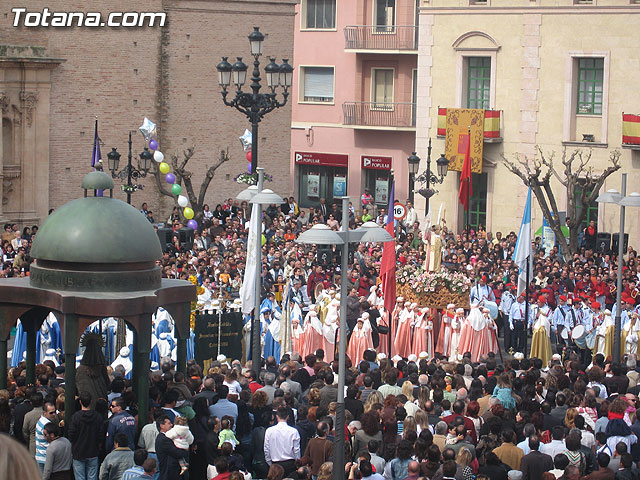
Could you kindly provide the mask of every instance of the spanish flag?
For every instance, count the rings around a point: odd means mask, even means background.
[[[447,124],[446,126],[447,120],[446,121],[447,113],[447,109],[438,107],[438,114],[437,131],[437,135],[440,136],[446,136],[446,130]]]
[[[500,138],[500,124],[501,110],[485,110],[484,123],[484,131],[483,135],[485,139]],[[446,136],[447,120],[446,121],[447,113],[447,108],[438,107],[437,132],[437,136]]]
[[[484,138],[500,138],[500,110],[485,110],[484,121]]]
[[[623,114],[623,132],[622,143],[636,145],[640,144],[640,115],[628,114]]]

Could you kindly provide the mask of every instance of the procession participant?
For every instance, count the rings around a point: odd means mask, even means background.
[[[395,337],[394,346],[395,354],[406,359],[411,352],[411,338],[412,324],[415,315],[414,308],[418,305],[414,303],[405,302],[403,311],[399,314],[398,326]]]
[[[304,324],[304,341],[301,353],[302,358],[306,358],[307,355],[314,354],[319,349],[323,348],[323,336],[322,323],[319,318],[317,313],[315,310],[311,310],[307,315]]]
[[[585,343],[587,344],[587,348],[582,350],[582,360],[585,367],[591,363],[593,354],[591,348],[595,346],[595,342],[590,345],[590,339],[596,335],[596,329],[599,324],[599,318],[601,305],[597,302],[594,301],[589,303],[589,309],[586,310],[582,320],[582,324],[585,328]]]
[[[462,325],[464,321],[464,308],[457,308],[455,311],[455,315],[451,322],[451,338],[450,345],[451,343],[449,361],[457,361],[457,355],[464,353],[459,351],[460,336]]]
[[[415,318],[414,335],[411,350],[413,353],[426,351],[427,352],[433,352],[433,344],[432,337],[429,332],[429,317],[427,308],[417,309]],[[431,338],[431,345],[429,345],[429,341]]]
[[[562,346],[566,346],[567,344],[566,339],[562,337],[562,332],[567,329],[570,331],[574,326],[571,320],[571,316],[568,315],[570,308],[567,304],[567,297],[563,295],[558,296],[559,303],[558,307],[554,311],[551,318],[551,324],[552,336],[555,337],[555,341]]]
[[[339,327],[340,294],[338,292],[332,301],[327,305],[327,312],[323,327],[323,349],[325,353],[325,361],[330,364],[334,361],[335,355],[336,332]]]
[[[582,325],[583,313],[580,300],[576,298],[570,300],[571,307],[569,311],[568,315],[573,326],[573,328],[578,325]],[[573,343],[573,339],[571,337],[571,343]]]
[[[614,336],[615,324],[609,310],[605,310],[602,314],[602,318],[599,325],[596,330],[597,331],[596,342],[593,352],[594,358],[596,354],[602,354],[605,359],[612,357]]]
[[[489,353],[492,349],[491,335],[489,331],[489,327],[488,319],[477,304],[472,304],[469,315],[464,322],[461,329],[458,351],[471,353],[471,362],[478,362],[481,356]]]
[[[490,310],[485,307],[482,310],[486,320],[487,324],[487,329],[489,336],[489,340],[490,348],[487,353],[492,352],[499,352],[498,331],[497,326],[495,322],[491,316]]]
[[[485,300],[495,302],[496,300],[495,296],[491,287],[487,285],[488,276],[484,273],[479,279],[477,284],[471,289],[470,296],[470,304],[479,303]]]
[[[509,327],[512,331],[513,347],[515,351],[523,353],[526,348],[527,338],[527,333],[525,325],[526,311],[526,306],[524,294],[522,293],[517,297],[517,301],[512,306],[509,318]],[[530,308],[529,306],[529,312],[531,315]]]
[[[537,312],[535,321],[533,324],[533,331],[530,356],[533,358],[538,358],[542,360],[544,366],[546,366],[551,359],[552,354],[550,337],[551,329],[548,314],[543,310],[541,309]]]
[[[453,310],[456,306],[453,304],[448,304],[445,312],[443,312],[441,326],[435,351],[442,354],[448,358],[451,354],[451,323],[455,315]]]
[[[390,314],[389,335],[391,335],[391,352],[386,352],[390,358],[397,353],[395,349],[395,335],[397,332],[400,313],[404,310],[404,298],[401,296],[396,298],[396,304],[393,310]]]
[[[640,329],[640,322],[638,322],[638,313],[633,313],[630,319],[622,329],[622,332],[620,336],[622,355],[637,355],[638,351],[638,341]]]
[[[513,293],[517,286],[512,283],[506,283],[504,292],[502,294],[499,309],[501,316],[504,342],[504,346],[507,351],[512,347],[513,343],[509,321],[510,311],[512,306],[516,299]]]
[[[371,335],[371,326],[369,322],[369,314],[365,312],[357,320],[356,325],[351,335],[347,349],[347,353],[353,365],[358,365],[363,358],[364,352],[373,349],[373,343]]]
[[[544,295],[540,295],[537,299],[537,303],[534,305],[532,307],[533,316],[529,318],[528,323],[528,328],[531,329],[534,323],[538,316],[542,314],[547,317],[551,317],[551,310],[547,304],[547,300]]]

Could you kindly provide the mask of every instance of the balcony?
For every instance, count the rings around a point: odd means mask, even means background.
[[[416,103],[385,103],[363,102],[344,102],[343,107],[344,125],[364,129],[375,129],[409,131],[415,131],[415,121]]]
[[[345,36],[345,51],[359,53],[382,53],[413,54],[417,53],[417,36],[418,28],[415,26],[346,26],[344,30]]]

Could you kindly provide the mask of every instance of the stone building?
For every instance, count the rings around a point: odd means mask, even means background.
[[[42,13],[47,6],[52,13],[78,11],[79,3],[29,1],[21,21],[15,27],[16,14],[7,2],[0,9],[0,106],[2,113],[0,144],[1,205],[0,219],[30,225],[39,223],[50,210],[74,198],[73,188],[90,169],[95,115],[98,119],[104,165],[113,146],[121,153],[120,168],[126,165],[128,131],[135,130],[133,145],[134,165],[145,144],[137,130],[146,115],[159,126],[159,148],[167,156],[175,154],[181,157],[185,147],[195,146],[196,151],[189,164],[197,191],[205,171],[218,158],[220,149],[229,150],[230,160],[219,168],[206,196],[211,208],[244,188],[232,179],[247,168],[247,163],[238,138],[250,125],[242,114],[223,105],[215,67],[222,56],[243,56],[248,64],[250,50],[247,36],[256,25],[266,34],[262,57],[291,58],[293,53],[294,0],[180,0],[151,0],[142,6],[121,0],[81,2],[82,13],[100,12],[102,21],[112,13],[140,11],[166,13],[165,26],[113,27],[74,26],[66,27],[27,26],[38,17],[33,15],[24,21],[26,13]],[[289,159],[291,109],[287,106],[269,114],[260,126],[260,164],[271,174],[285,172]],[[165,221],[173,205],[173,200],[158,193],[154,176],[143,179],[144,190],[134,193],[132,201],[135,206],[147,201],[157,221]],[[282,194],[289,193],[289,176],[278,174],[269,186]]]
[[[622,144],[623,113],[640,114],[640,98],[634,94],[634,86],[640,82],[640,58],[635,47],[639,39],[640,5],[636,0],[420,0],[418,53],[416,149],[422,160],[420,171],[424,171],[429,137],[433,143],[432,161],[445,151],[445,138],[438,135],[439,108],[480,108],[500,112],[500,134],[489,142],[485,136],[482,173],[473,175],[473,196],[471,204],[471,223],[485,225],[487,230],[507,232],[519,228],[527,191],[521,180],[509,173],[501,162],[501,155],[511,158],[516,154],[534,156],[538,145],[546,153],[555,152],[558,165],[564,147],[569,152],[577,148],[593,151],[590,163],[596,173],[607,168],[610,150],[620,149],[622,168],[607,179],[603,189],[620,189],[621,172],[628,173],[627,193],[637,191],[640,183],[640,158],[637,145]],[[460,172],[450,171],[431,202],[432,208],[445,204],[447,224],[457,230],[462,228],[463,209],[458,200]],[[599,232],[617,232],[619,224],[618,206],[594,204],[589,208],[588,217],[597,221]],[[627,228],[633,247],[640,232],[640,209],[627,209]],[[566,195],[558,182],[553,181],[560,210],[566,209]],[[542,224],[542,214],[534,200],[533,224],[536,231]]]

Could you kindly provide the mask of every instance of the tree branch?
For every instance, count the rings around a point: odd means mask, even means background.
[[[201,185],[197,203],[199,209],[201,209],[203,205],[206,192],[214,176],[215,172],[222,164],[230,159],[228,152],[229,150],[227,146],[227,150],[220,150],[219,155],[218,162],[210,167],[209,167]]]

